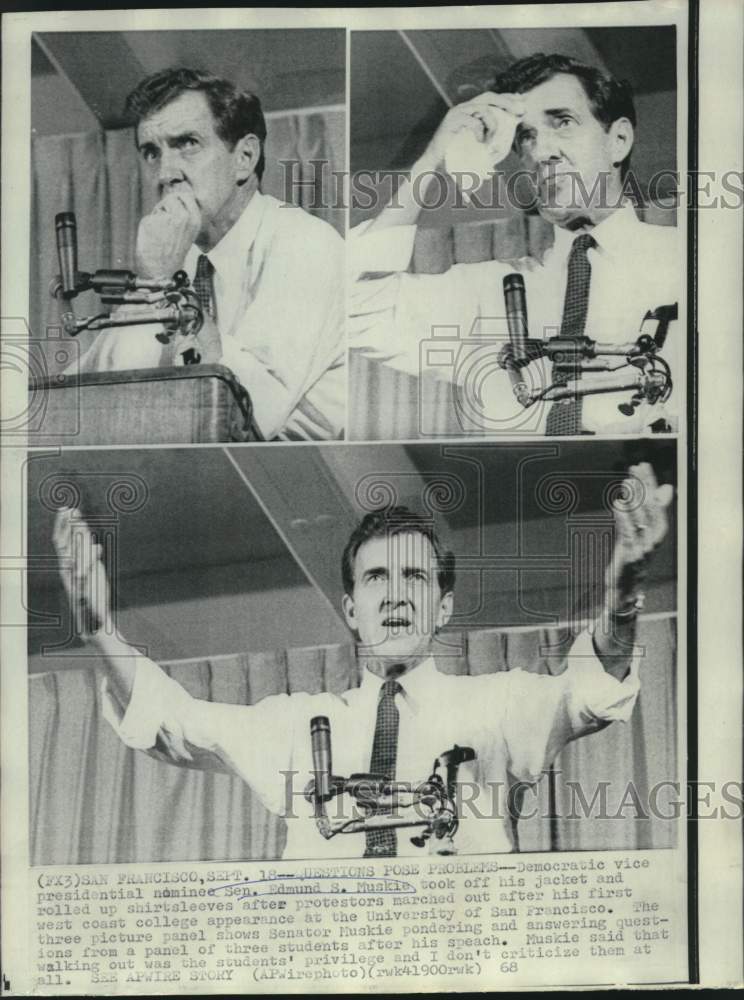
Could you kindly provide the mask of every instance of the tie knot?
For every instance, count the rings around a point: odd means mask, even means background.
[[[388,679],[381,685],[380,698],[394,698],[397,694],[401,693],[403,689],[399,682],[393,679]]]
[[[196,278],[210,278],[214,270],[214,266],[206,254],[201,254],[198,259],[197,263],[196,274]]]
[[[596,241],[593,236],[587,233],[583,233],[576,237],[572,244],[571,255],[580,254],[586,254],[588,250],[596,247],[597,245]]]

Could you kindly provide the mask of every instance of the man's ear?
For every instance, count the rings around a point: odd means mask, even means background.
[[[261,142],[254,134],[249,133],[238,140],[233,150],[236,176],[237,183],[244,183],[255,171],[261,156]]]
[[[624,161],[630,153],[634,142],[634,129],[632,124],[628,118],[622,117],[614,121],[610,127],[609,133],[612,161],[614,165],[618,165]]]
[[[342,608],[347,626],[353,631],[355,631],[357,627],[356,623],[354,602],[350,595],[344,593],[342,601]]]
[[[449,621],[452,615],[453,609],[453,603],[454,597],[451,591],[441,596],[437,617],[436,626],[438,630],[444,627]]]

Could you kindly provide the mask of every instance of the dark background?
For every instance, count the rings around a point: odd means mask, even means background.
[[[114,536],[121,632],[131,643],[144,645],[155,660],[339,643],[349,639],[341,614],[340,558],[347,537],[365,511],[393,501],[423,513],[433,508],[438,529],[455,552],[459,565],[453,626],[460,628],[546,624],[567,618],[573,603],[571,549],[607,529],[606,490],[621,481],[628,465],[640,459],[652,460],[660,480],[675,483],[675,441],[659,440],[490,445],[374,445],[247,449],[185,449],[82,451],[30,455],[28,468],[29,650],[31,671],[79,666],[79,648],[69,642],[69,618],[51,542],[54,511],[61,505],[79,505],[92,524],[101,525]],[[650,566],[646,611],[676,609],[674,515],[668,535]],[[598,585],[589,573],[586,588]]]

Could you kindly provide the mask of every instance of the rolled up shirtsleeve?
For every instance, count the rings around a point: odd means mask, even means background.
[[[413,226],[399,226],[368,232],[369,224],[365,223],[352,230],[349,240],[351,266],[350,291],[349,347],[363,352],[367,357],[414,375],[422,372],[422,346],[431,338],[465,342],[473,335],[480,336],[482,331],[474,325],[482,314],[482,287],[500,287],[500,278],[509,268],[495,261],[452,265],[442,273],[408,273],[417,229]],[[511,399],[508,378],[504,373],[504,390]],[[503,314],[501,305],[488,322]]]
[[[638,673],[638,655],[634,656],[628,676],[621,682],[605,671],[595,651],[591,633],[586,630],[578,637],[571,650],[565,671],[558,676],[530,673],[519,669],[511,672],[504,723],[504,728],[510,772],[519,780],[535,782],[564,746],[572,740],[596,731],[615,721],[627,721],[631,716],[640,688]]]
[[[122,712],[104,679],[103,686],[103,714],[125,744],[131,748],[145,751],[158,759],[189,768],[235,771],[258,795],[269,810],[281,814],[285,804],[285,773],[291,770],[293,750],[295,696],[281,695],[269,696],[254,706],[213,703],[194,698],[150,660],[142,656],[138,661],[132,694],[126,711]]]

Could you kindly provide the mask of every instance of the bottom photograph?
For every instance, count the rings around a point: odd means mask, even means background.
[[[330,445],[87,450],[28,453],[27,477],[30,858],[33,865],[285,859],[328,859],[672,848],[678,846],[679,814],[672,799],[681,779],[684,677],[677,664],[676,441],[566,441],[498,444]]]

